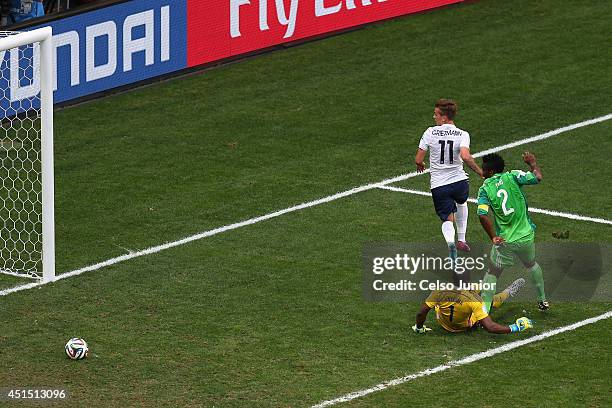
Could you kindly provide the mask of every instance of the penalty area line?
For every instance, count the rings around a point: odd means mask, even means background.
[[[0,296],[4,296],[21,291],[34,288],[63,279],[79,275],[83,273],[93,271],[122,262],[139,257],[152,254],[225,232],[277,217],[289,213],[312,207],[376,188],[422,175],[428,173],[430,169],[426,169],[423,173],[413,172],[386,179],[376,183],[367,184],[315,200],[300,204],[267,214],[186,237],[182,239],[133,252],[101,262],[58,275],[50,281],[40,281],[0,290]],[[493,152],[498,152],[525,144],[539,141],[570,131],[583,127],[607,121],[612,119],[612,113],[602,116],[559,128],[534,136],[518,140],[514,142],[496,147],[474,154],[473,157],[480,157]]]
[[[602,320],[612,317],[612,311],[607,311],[606,313],[565,326],[550,330],[526,339],[514,341],[485,351],[470,355],[458,360],[451,361],[447,363],[412,374],[380,383],[370,388],[352,392],[343,396],[322,402],[311,407],[312,408],[322,408],[331,406],[350,401],[392,387],[400,385],[419,378],[424,377],[444,371],[454,367],[465,365],[509,351],[566,332],[571,331],[586,325],[595,323]]]
[[[612,225],[612,220],[605,219],[603,218],[593,217],[553,210],[543,209],[532,207],[528,207],[529,212],[543,214],[551,216],[596,223]],[[423,191],[408,189],[392,186],[382,185],[377,188],[397,192],[399,192],[431,197],[432,193]],[[472,198],[468,198],[467,202],[477,204],[477,200]]]

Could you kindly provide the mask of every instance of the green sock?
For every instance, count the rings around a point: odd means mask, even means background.
[[[538,301],[545,301],[546,299],[544,287],[543,272],[541,268],[538,263],[535,263],[534,266],[529,269],[530,275],[531,275],[531,279],[536,288],[538,295]]]
[[[497,277],[487,272],[483,279],[483,285],[488,283],[491,288],[481,291],[481,296],[484,302],[487,312],[489,312],[492,306],[493,298],[495,294],[496,290],[495,289],[497,281]]]

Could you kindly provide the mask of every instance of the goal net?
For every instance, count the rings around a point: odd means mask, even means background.
[[[53,110],[51,29],[47,27],[29,32],[0,32],[0,117],[1,121],[0,140],[0,273],[49,281],[55,277],[54,266],[53,151]]]

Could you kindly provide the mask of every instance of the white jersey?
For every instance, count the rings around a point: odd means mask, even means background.
[[[443,124],[445,125],[430,127],[424,133],[419,144],[419,148],[429,152],[431,179],[431,189],[459,181],[469,179],[463,168],[463,161],[460,156],[460,147],[470,148],[470,138],[469,133],[451,124]]]

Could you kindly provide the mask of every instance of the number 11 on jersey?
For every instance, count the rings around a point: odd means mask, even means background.
[[[444,164],[445,162],[445,145],[448,144],[449,160],[449,164],[453,164],[453,151],[454,141],[450,140],[449,141],[443,140],[439,140],[439,144],[441,145],[440,156],[440,164]]]

